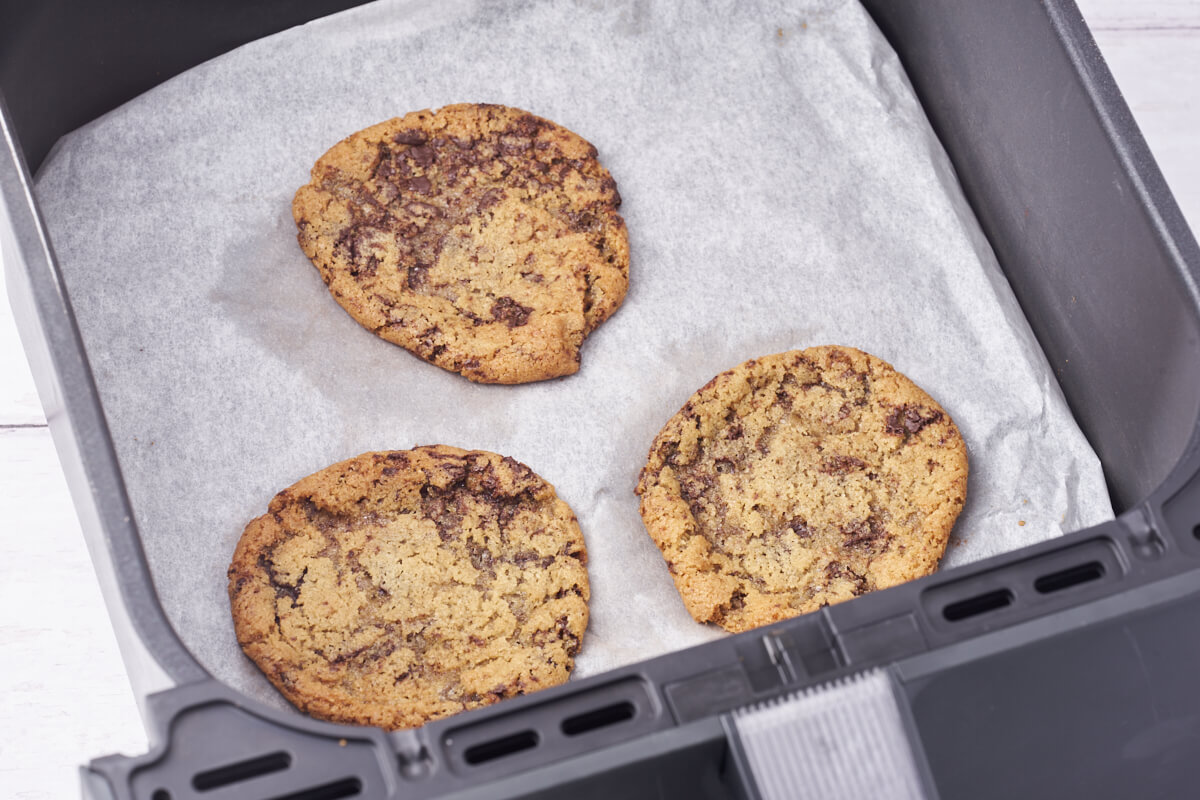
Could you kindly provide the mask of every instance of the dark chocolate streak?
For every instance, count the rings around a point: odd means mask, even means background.
[[[823,458],[820,466],[819,471],[825,474],[843,476],[862,469],[866,467],[866,462],[858,458],[844,455],[834,455]]]
[[[873,514],[865,520],[859,520],[842,528],[843,546],[849,549],[856,549],[869,551],[875,549],[878,545],[886,543],[890,536],[883,523]]]
[[[929,425],[940,422],[943,418],[942,412],[917,405],[906,404],[902,406],[895,406],[885,420],[885,432],[892,435],[902,435],[906,442],[910,436],[918,433]]]
[[[850,581],[855,584],[851,592],[856,596],[861,595],[868,591],[868,582],[865,575],[861,575],[855,572],[842,562],[836,561],[832,561],[825,567],[825,575],[827,580],[845,579]]]
[[[533,309],[520,304],[507,295],[496,300],[491,307],[490,312],[494,320],[505,323],[510,328],[522,326],[526,324]]]

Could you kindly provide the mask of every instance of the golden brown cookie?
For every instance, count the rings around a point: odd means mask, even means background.
[[[310,183],[300,188],[292,204],[301,246],[319,270],[332,295],[361,325],[429,362],[481,383],[523,383],[576,373],[584,338],[619,308],[628,287],[629,250],[617,186],[590,143],[562,127],[521,110],[496,105],[462,104],[410,113],[355,133],[330,149],[313,166]]]
[[[944,410],[922,390],[884,361],[849,347],[824,346],[753,359],[719,375],[694,394],[656,437],[637,487],[644,524],[661,551],[686,606],[694,618],[740,632],[929,574],[935,569],[966,496],[968,452],[958,430]]]
[[[395,729],[418,726],[427,721],[564,682],[571,671],[587,624],[589,589],[584,542],[575,517],[550,484],[513,459],[486,452],[431,445],[407,451],[367,453],[321,470],[274,496],[267,514],[251,521],[240,538],[228,574],[231,606],[238,642],[284,696],[302,710],[323,719]]]

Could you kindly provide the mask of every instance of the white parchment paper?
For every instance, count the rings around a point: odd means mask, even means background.
[[[363,451],[443,443],[510,454],[552,482],[579,517],[590,555],[593,616],[575,672],[581,677],[724,635],[690,620],[638,515],[634,486],[651,440],[665,421],[711,376],[750,357],[819,344],[852,344],[888,360],[932,394],[956,420],[971,450],[970,494],[942,567],[982,558],[1111,517],[1098,459],[1082,437],[895,57],[864,11],[855,2],[579,2],[379,2],[260,40],[177,77],[65,138],[41,171],[37,188],[111,426],[158,593],[184,643],[215,676],[259,699],[285,705],[237,647],[227,606],[225,570],[245,522],[262,513],[273,494],[306,474]],[[565,125],[594,143],[619,185],[632,248],[631,285],[625,305],[587,341],[578,375],[523,387],[481,386],[422,362],[361,328],[336,305],[296,243],[289,203],[317,157],[340,138],[385,118],[456,102],[492,102],[521,107]]]

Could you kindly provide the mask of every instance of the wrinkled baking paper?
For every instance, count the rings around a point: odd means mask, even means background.
[[[850,344],[883,357],[927,390],[953,415],[971,449],[970,493],[942,566],[961,565],[1112,517],[1099,462],[1078,428],[890,46],[855,2],[580,2],[377,2],[260,40],[191,70],[64,138],[40,173],[37,188],[97,380],[159,595],[183,641],[214,676],[258,699],[287,707],[236,644],[226,594],[226,568],[243,527],[278,491],[311,472],[364,451],[440,443],[510,454],[552,482],[578,515],[590,553],[591,619],[575,674],[582,677],[725,635],[691,620],[640,520],[633,488],[655,432],[710,377],[751,357],[819,344]],[[338,139],[391,116],[457,102],[490,102],[520,107],[558,122],[593,142],[619,186],[631,244],[631,285],[625,304],[584,345],[581,372],[563,379],[514,387],[476,385],[417,359],[360,327],[336,304],[297,245],[289,203],[315,160]]]

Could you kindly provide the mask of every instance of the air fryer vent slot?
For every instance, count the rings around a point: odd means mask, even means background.
[[[1104,565],[1098,561],[1091,561],[1051,573],[1037,578],[1034,583],[1035,590],[1042,594],[1048,594],[1103,578],[1105,574]]]
[[[288,753],[280,751],[211,769],[196,774],[192,779],[192,785],[195,790],[201,792],[209,791],[231,784],[268,774],[288,769],[291,764],[291,757]]]
[[[1013,603],[1014,597],[1013,592],[1005,587],[951,603],[945,606],[942,613],[947,621],[954,622],[974,617],[1009,606]]]
[[[575,736],[632,719],[636,715],[636,710],[633,704],[627,701],[623,701],[575,715],[564,720],[561,724],[561,731],[568,736]]]
[[[347,778],[341,780],[315,787],[273,797],[271,800],[340,800],[360,794],[362,787],[361,781],[357,778]]]
[[[537,733],[532,730],[526,730],[514,734],[476,744],[466,749],[463,757],[467,764],[476,765],[502,758],[535,747],[539,741]]]

